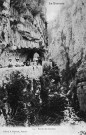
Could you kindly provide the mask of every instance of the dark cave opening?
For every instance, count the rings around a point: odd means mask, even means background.
[[[26,62],[29,61],[31,61],[32,63],[34,55],[36,52],[39,56],[39,63],[42,64],[42,60],[44,59],[44,50],[42,49],[34,48],[32,49],[28,48],[30,49],[26,48],[20,48],[22,49],[17,49],[17,52],[21,54],[22,57],[25,53],[27,57]]]

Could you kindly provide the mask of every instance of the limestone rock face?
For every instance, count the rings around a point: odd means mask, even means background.
[[[23,57],[23,63],[26,58],[27,60],[27,56],[20,56],[19,52],[17,52],[17,50],[26,49],[34,49],[38,51],[39,50],[42,48],[43,50],[46,46],[47,41],[46,36],[46,22],[45,18],[43,18],[42,10],[41,5],[42,7],[41,3],[38,3],[38,0],[33,1],[27,0],[24,2],[21,0],[20,1],[16,0],[17,1],[11,0],[3,0],[5,1],[1,1],[0,4],[1,8],[0,9],[0,64],[2,67],[7,66],[9,62],[8,62],[10,57],[13,59],[16,59],[16,57],[20,57],[21,60]],[[15,60],[14,61],[15,64]]]
[[[57,22],[56,22],[51,30],[52,36],[51,35],[52,39],[49,49],[49,51],[51,56],[61,69],[65,69],[66,61],[67,61],[66,54],[67,51],[68,55],[68,56],[70,60],[70,67],[73,63],[77,63],[80,59],[85,59],[86,49],[86,44],[85,46],[86,38],[86,6],[86,1],[84,0],[78,0],[77,2],[73,3],[70,7],[66,7],[61,10],[59,15],[58,18]]]
[[[77,77],[78,81],[77,88],[77,94],[79,101],[80,106],[80,110],[86,112],[86,62],[83,62],[80,66],[77,72]]]
[[[70,68],[73,64],[81,63],[77,66],[77,77],[78,81],[77,90],[77,95],[79,100],[80,110],[86,112],[86,61],[85,63],[86,59],[86,1],[84,0],[77,0],[76,2],[71,4],[71,5],[64,8],[60,11],[60,16],[59,14],[55,23],[53,23],[53,27],[50,29],[51,33],[50,37],[52,37],[52,40],[50,40],[50,48],[49,46],[50,57],[56,62],[60,69],[61,70],[66,69],[67,58],[69,58],[69,64]]]

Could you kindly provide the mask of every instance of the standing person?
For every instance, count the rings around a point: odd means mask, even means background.
[[[9,62],[8,67],[12,67],[13,65],[12,64],[12,60],[13,59],[9,58]]]

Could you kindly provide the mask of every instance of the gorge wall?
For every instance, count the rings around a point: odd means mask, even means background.
[[[35,51],[35,50],[39,52],[39,56],[42,49],[42,51],[46,48],[47,42],[47,28],[46,30],[47,24],[44,16],[43,6],[43,2],[41,1],[25,1],[25,2],[21,0],[19,1],[15,0],[17,1],[9,0],[10,1],[5,0],[0,2],[1,11],[0,12],[0,33],[0,64],[2,67],[6,67],[7,66],[9,62],[9,58],[13,59],[12,60],[12,63],[16,63],[16,58],[19,58],[19,61],[24,62],[31,57],[34,57],[30,55],[30,50],[32,49],[34,50],[32,53],[36,52]],[[27,53],[24,53],[24,49],[26,52]],[[27,49],[28,51],[26,51]]]
[[[86,111],[86,63],[85,65],[86,57],[86,1],[84,0],[78,0],[76,1],[71,3],[71,5],[64,6],[64,8],[62,8],[58,16],[57,17],[56,22],[52,23],[51,29],[50,27],[49,30],[49,37],[51,37],[52,37],[52,39],[50,38],[50,42],[49,51],[50,56],[57,64],[60,70],[61,71],[66,68],[68,60],[69,60],[69,68],[71,68],[75,63],[76,67],[76,76],[78,80],[77,89],[77,93],[80,105],[80,109],[83,111]],[[69,74],[68,72],[67,74]]]
[[[39,57],[40,61],[44,60],[46,56],[46,49],[48,44],[47,41],[47,23],[45,18],[45,14],[44,1],[42,0],[41,1],[37,0],[33,1],[29,0],[5,0],[1,0],[0,3],[0,68],[1,66],[0,72],[0,76],[3,76],[0,82],[2,83],[2,80],[5,80],[4,76],[6,75],[6,71],[8,75],[9,74],[14,71],[18,70],[26,75],[28,74],[24,72],[28,72],[29,77],[30,77],[39,73],[41,76],[42,72],[42,68],[40,65],[38,68],[34,69],[31,67],[26,68],[24,67],[23,69],[24,64],[26,67],[26,65],[30,66],[33,61],[34,54],[37,53],[40,55],[35,57]],[[18,68],[13,68],[8,69],[9,66],[14,67],[12,66],[20,67]],[[4,71],[1,69],[4,68]]]
[[[85,59],[86,45],[85,46],[86,38],[86,23],[85,25],[86,19],[86,4],[85,0],[78,0],[78,1],[69,6],[67,6],[61,9],[60,13],[57,17],[56,23],[52,25],[54,26],[50,28],[52,34],[51,34],[52,39],[52,43],[50,43],[49,49],[51,56],[58,65],[61,68],[59,69],[64,69],[66,64],[66,52],[67,52],[70,59],[70,67],[73,63],[77,63],[81,58],[84,59]]]
[[[26,121],[30,121],[30,112],[32,116],[34,118],[36,111],[37,113],[37,107],[39,108],[41,100],[40,96],[40,92],[41,86],[39,77],[42,76],[42,60],[46,60],[46,49],[48,44],[47,39],[47,23],[45,17],[44,0],[0,0],[0,100],[4,107],[4,114],[3,111],[3,107],[2,110],[2,115],[4,116],[6,123],[10,123],[11,118],[16,119],[14,120],[18,121],[18,117],[23,123]],[[18,115],[14,114],[16,110]],[[17,109],[17,108],[22,108],[18,110]],[[28,110],[26,111],[22,112],[24,111],[22,110]],[[5,103],[4,101],[5,98]],[[0,116],[1,118],[1,113]]]

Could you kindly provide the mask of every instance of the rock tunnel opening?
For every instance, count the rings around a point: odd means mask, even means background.
[[[27,64],[28,61],[33,62],[34,61],[34,57],[38,57],[38,61],[40,65],[42,65],[42,61],[44,58],[44,50],[39,49],[35,48],[31,49],[25,48],[21,48],[23,49],[18,49],[17,52],[21,54],[21,56],[25,55],[25,53],[27,57],[26,58],[25,63]],[[36,53],[38,56],[35,56]]]

